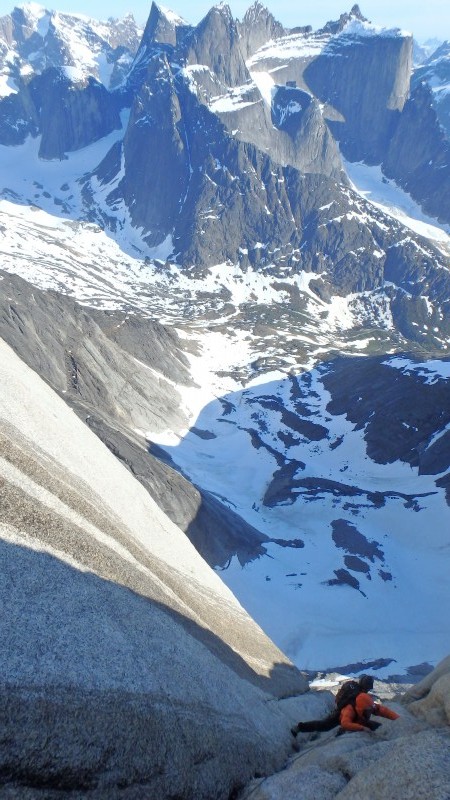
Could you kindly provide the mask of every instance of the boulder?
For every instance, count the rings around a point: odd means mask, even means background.
[[[408,706],[408,710],[421,719],[436,727],[450,726],[450,655],[439,663],[434,670],[419,683],[413,686],[404,696],[403,701]]]
[[[378,751],[378,757],[352,777],[347,786],[336,797],[340,800],[359,800],[363,797],[369,797],[373,800],[384,800],[393,790],[397,797],[403,800],[442,800],[450,794],[450,740],[433,731],[418,732],[414,737],[408,736],[390,744],[384,751]]]

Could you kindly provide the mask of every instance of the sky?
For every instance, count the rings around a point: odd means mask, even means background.
[[[419,41],[434,37],[441,39],[450,39],[450,2],[446,0],[360,0],[359,4],[363,14],[375,24],[391,27],[399,27],[413,32]],[[350,10],[354,0],[318,0],[306,2],[302,0],[262,0],[272,12],[277,19],[287,27],[310,24],[315,28],[320,27],[328,20],[338,18],[341,13]],[[39,4],[48,8],[63,12],[71,11],[88,15],[98,19],[106,19],[111,16],[120,17],[131,11],[139,23],[145,24],[150,11],[151,0],[115,0],[114,5],[108,0],[55,0],[50,1],[39,0]],[[196,24],[216,2],[212,0],[164,0],[161,5],[170,8],[191,23]],[[254,0],[228,0],[234,16],[240,19]],[[15,6],[24,3],[11,1],[7,8],[4,0],[0,4],[6,9],[0,13],[5,15]]]

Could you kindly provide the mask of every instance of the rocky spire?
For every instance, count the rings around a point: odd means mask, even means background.
[[[362,15],[358,4],[354,4],[349,13],[342,13],[337,21],[329,21],[319,32],[335,34],[340,33],[351,20],[358,20],[362,22],[368,22],[369,20]]]
[[[268,41],[279,38],[286,33],[284,27],[276,20],[272,14],[259,0],[256,0],[247,10],[239,26],[239,30],[242,41],[241,45],[246,59],[250,56],[260,47]]]
[[[177,39],[176,28],[187,24],[179,17],[171,12],[168,12],[164,7],[160,6],[154,2],[152,2],[150,13],[144,32],[141,47],[155,44],[153,43],[167,44],[175,46]]]
[[[188,64],[197,64],[206,65],[225,86],[236,86],[245,83],[249,78],[243,54],[240,45],[240,36],[237,24],[233,17],[229,6],[225,3],[221,3],[213,7],[186,39],[185,57]]]

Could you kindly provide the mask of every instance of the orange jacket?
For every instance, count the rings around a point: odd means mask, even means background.
[[[340,725],[344,730],[355,731],[364,731],[369,729],[365,722],[372,714],[393,720],[397,719],[399,715],[385,706],[378,703],[367,693],[361,693],[356,697],[355,706],[349,704],[342,709],[340,717]]]

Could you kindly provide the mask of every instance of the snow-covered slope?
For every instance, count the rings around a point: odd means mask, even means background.
[[[415,66],[420,66],[424,62],[430,58],[443,43],[442,39],[434,38],[423,40],[414,40],[414,62]]]
[[[355,163],[345,162],[345,169],[356,191],[378,207],[424,238],[434,242],[445,254],[450,254],[450,225],[437,224],[435,219],[425,214],[418,203],[392,180],[388,180],[383,174],[380,166],[368,166],[362,163]]]
[[[425,441],[422,419],[435,408],[436,424],[428,436],[430,444],[449,436],[450,362],[418,364],[393,357],[383,362],[360,360],[356,366],[331,362],[294,376],[268,375],[224,393],[212,388],[217,399],[204,406],[187,436],[173,447],[165,436],[155,437],[190,479],[222,498],[247,521],[273,539],[264,556],[243,565],[235,555],[222,568],[222,576],[254,616],[294,661],[308,669],[319,669],[325,664],[344,670],[364,659],[380,668],[382,675],[401,673],[418,662],[439,660],[444,654],[450,625],[443,606],[448,568],[446,556],[448,507],[445,486],[438,481],[448,470],[448,459],[430,470],[405,457],[405,447],[396,440],[407,439],[420,427]],[[398,382],[405,375],[403,392],[417,392],[416,402],[402,410]],[[224,346],[210,341],[211,364]],[[394,427],[383,415],[390,406],[397,419]],[[343,387],[344,400],[338,408],[336,383]],[[353,417],[352,407],[359,399],[362,418]],[[378,386],[379,398],[371,397],[370,381]],[[357,367],[366,370],[364,381],[359,384]],[[224,357],[220,369],[227,371]]]
[[[143,33],[131,14],[122,19],[110,19],[106,22],[100,22],[92,18],[77,14],[67,14],[48,10],[36,3],[32,2],[15,8],[11,14],[0,18],[0,98],[16,93],[19,89],[18,80],[28,79],[33,75],[42,73],[50,67],[62,68],[73,82],[84,82],[89,76],[93,76],[107,87],[119,85],[129,69]]]

